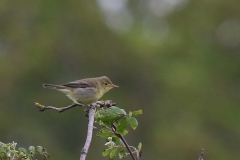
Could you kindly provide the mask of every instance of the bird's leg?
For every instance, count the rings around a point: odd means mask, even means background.
[[[85,114],[83,114],[87,117],[89,117],[89,106],[87,106],[87,108],[85,110]]]
[[[67,110],[65,109],[66,107],[60,107],[58,111],[60,112],[64,112],[62,111]],[[77,103],[73,102],[70,106],[72,106],[79,105]],[[68,107],[69,107],[68,105],[67,108]],[[68,108],[68,109],[69,109],[70,108]]]
[[[74,103],[66,107],[62,107],[58,109],[59,112],[63,112],[63,111],[67,110],[76,106],[82,106],[82,105],[78,103]]]

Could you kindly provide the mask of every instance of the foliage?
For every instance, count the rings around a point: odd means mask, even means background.
[[[132,129],[136,129],[138,125],[138,122],[134,116],[132,115],[136,116],[140,114],[142,114],[142,110],[126,113],[124,109],[121,109],[115,106],[113,106],[106,109],[101,108],[96,111],[95,116],[96,122],[103,126],[103,127],[97,134],[97,136],[108,139],[106,144],[105,144],[108,148],[103,151],[101,155],[105,156],[109,155],[112,160],[117,154],[121,160],[122,159],[129,155],[128,151],[125,145],[121,139],[119,137],[120,133],[121,135],[125,135],[129,132],[125,129],[130,125]],[[133,153],[139,157],[139,153],[141,152],[141,143],[140,143],[138,148],[136,148],[132,146],[129,147],[133,149]]]
[[[0,143],[0,159],[3,160],[22,160],[20,159],[29,160],[33,160],[34,156],[34,155],[36,152],[36,150],[34,146],[30,146],[28,150],[24,148],[19,148],[17,151],[16,146],[18,144],[13,141],[12,143],[5,144],[1,142]],[[44,156],[44,160],[48,158],[50,158],[50,154],[46,152],[48,151],[47,150],[41,146],[37,146],[37,152],[42,155]]]

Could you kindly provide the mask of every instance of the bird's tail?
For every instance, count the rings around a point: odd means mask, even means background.
[[[65,89],[66,87],[61,85],[47,84],[43,84],[44,89],[45,88],[56,89]]]

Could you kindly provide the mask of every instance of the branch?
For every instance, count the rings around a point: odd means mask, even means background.
[[[92,138],[93,131],[94,125],[93,127],[94,122],[95,108],[98,106],[102,107],[106,106],[110,107],[114,105],[116,105],[116,103],[112,103],[112,101],[103,102],[99,101],[95,102],[97,103],[91,103],[93,104],[89,105],[88,110],[88,114],[89,112],[88,117],[89,117],[88,130],[86,141],[84,146],[81,152],[80,160],[85,160],[89,149]]]
[[[88,149],[89,149],[92,138],[93,130],[94,118],[95,110],[95,106],[96,108],[97,104],[91,104],[88,109],[90,110],[88,110],[89,112],[89,118],[88,129],[86,141],[84,146],[81,152],[80,160],[85,160],[87,155]]]
[[[204,150],[203,148],[202,151],[199,155],[199,156],[198,160],[203,160]]]
[[[81,104],[77,104],[75,103],[71,105],[64,107],[59,108],[51,106],[46,106],[39,104],[41,103],[34,102],[35,105],[41,110],[38,110],[42,112],[47,109],[51,109],[55,110],[59,112],[64,112],[64,111],[72,108],[76,106],[85,106]],[[101,107],[107,106],[108,107],[114,106],[117,104],[115,103],[114,103],[110,100],[109,100],[105,102],[101,101],[98,101],[94,103],[91,104],[98,105]]]
[[[121,134],[117,134],[116,131],[116,127],[113,123],[112,125],[114,134],[123,141],[123,142],[130,154],[133,160],[137,160],[133,154],[133,153],[129,146],[127,142]]]
[[[80,160],[85,160],[89,149],[92,138],[93,131],[94,125],[93,127],[94,121],[95,108],[98,106],[101,107],[107,106],[108,107],[115,106],[116,104],[109,100],[109,101],[104,102],[100,101],[98,101],[89,105],[88,106],[88,114],[89,119],[88,128],[87,136],[85,144],[81,152]],[[76,106],[83,106],[80,104],[73,104],[66,107],[59,108],[51,106],[45,106],[40,104],[36,102],[34,103],[39,109],[40,107],[40,111],[43,111],[47,109],[51,109],[55,110],[59,112],[63,112],[63,111],[67,110]]]
[[[67,110],[76,106],[84,106],[80,104],[73,104],[65,107],[59,108],[51,106],[45,106],[40,104],[36,102],[33,103],[41,110],[38,110],[42,112],[47,109],[51,109],[55,110],[59,112],[63,112],[63,111]]]

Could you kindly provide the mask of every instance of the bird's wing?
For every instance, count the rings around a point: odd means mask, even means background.
[[[72,88],[82,88],[93,87],[93,85],[85,81],[77,81],[79,80],[71,82],[70,82],[66,84],[62,85],[64,86]]]

